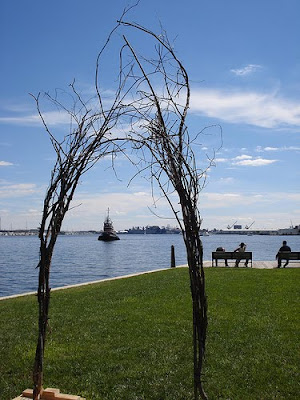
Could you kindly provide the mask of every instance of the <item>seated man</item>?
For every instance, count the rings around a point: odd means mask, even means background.
[[[278,261],[278,268],[282,267],[281,266],[281,258],[279,256],[279,252],[291,252],[291,249],[288,245],[287,247],[287,242],[285,241],[283,241],[283,245],[280,248],[276,256],[276,258]],[[284,268],[288,265],[289,261],[289,259],[287,258],[285,263],[283,267]]]
[[[225,248],[221,247],[218,247],[216,250],[216,252],[225,252]],[[228,267],[228,261],[227,259],[223,260],[225,261],[225,266]],[[216,262],[216,266],[218,266],[217,264],[218,260],[217,258],[215,261]]]
[[[246,250],[246,244],[242,242],[237,249],[234,250],[234,252],[245,252]],[[238,267],[239,265],[240,260],[236,260],[235,265],[235,267]],[[248,267],[248,260],[246,260],[244,265],[246,266],[244,267]]]

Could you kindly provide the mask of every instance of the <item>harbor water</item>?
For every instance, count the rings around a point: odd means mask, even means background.
[[[170,260],[171,244],[175,247],[176,265],[186,264],[186,255],[182,236],[177,234],[152,234],[148,235],[128,234],[122,234],[119,241],[107,242],[98,241],[95,234],[87,235],[62,235],[58,237],[52,264],[50,282],[52,288],[104,279],[157,269],[170,267]],[[0,236],[0,297],[29,292],[37,290],[38,277],[39,243],[38,236]],[[247,244],[247,251],[253,251],[253,260],[275,260],[275,256],[284,239],[293,251],[300,251],[300,236],[273,236],[255,235],[251,236],[233,235],[211,235],[202,237],[204,252],[204,260],[210,260],[212,251],[221,246],[228,251],[234,251],[242,241]]]

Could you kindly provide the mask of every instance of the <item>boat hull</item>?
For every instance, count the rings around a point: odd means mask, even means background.
[[[98,238],[99,241],[111,241],[120,240],[120,239],[116,234],[112,233],[107,233],[103,232],[105,233],[101,233]]]

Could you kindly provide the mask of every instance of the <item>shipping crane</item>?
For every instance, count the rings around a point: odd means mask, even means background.
[[[249,226],[247,225],[246,224],[245,229],[249,229],[255,222],[254,220]]]
[[[231,229],[236,223],[238,221],[235,221],[232,225],[228,225],[227,228],[227,229]]]

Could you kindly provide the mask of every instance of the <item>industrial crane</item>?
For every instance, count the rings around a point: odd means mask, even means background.
[[[227,229],[231,229],[236,223],[238,221],[235,221],[231,226],[229,225],[228,224]]]
[[[245,229],[249,229],[255,222],[254,220],[249,226],[247,225],[246,224]]]

